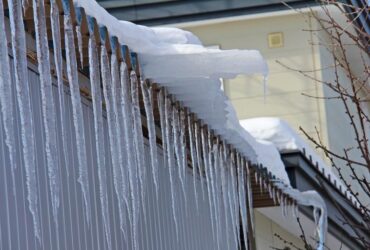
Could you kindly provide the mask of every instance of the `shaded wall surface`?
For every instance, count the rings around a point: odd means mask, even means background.
[[[45,144],[45,136],[42,119],[42,110],[39,77],[31,64],[28,73],[30,85],[32,114],[35,130],[37,190],[31,190],[39,194],[39,209],[41,229],[41,243],[34,236],[32,216],[28,207],[26,180],[21,143],[20,119],[17,104],[14,100],[14,125],[16,132],[17,167],[15,171],[15,189],[13,189],[8,150],[5,143],[4,123],[0,123],[0,250],[23,249],[108,249],[104,233],[99,193],[99,182],[98,175],[92,104],[87,100],[83,98],[83,111],[90,193],[90,203],[92,215],[90,227],[86,222],[81,188],[78,182],[78,165],[72,115],[72,106],[68,88],[65,88],[66,110],[66,121],[69,156],[68,162],[64,162],[62,151],[62,144],[60,119],[57,114],[58,147],[58,155],[61,180],[61,201],[58,213],[59,228],[57,231],[52,215],[51,198],[46,161]],[[199,211],[196,210],[193,186],[193,177],[189,168],[186,177],[187,204],[183,199],[181,187],[176,178],[176,199],[179,230],[179,235],[177,239],[171,208],[171,195],[168,169],[164,167],[161,152],[159,158],[159,179],[160,185],[158,203],[156,199],[154,184],[151,177],[148,157],[148,146],[146,145],[147,170],[146,190],[144,211],[140,211],[139,228],[139,249],[217,249],[216,242],[212,240],[212,232],[207,193],[203,199],[199,199]],[[124,233],[119,227],[119,220],[118,205],[113,182],[113,173],[110,154],[106,153],[105,158],[106,163],[109,211],[112,249],[132,249],[131,242],[131,233],[127,214],[125,210],[125,220]],[[109,142],[107,124],[104,118],[105,147],[108,152]],[[57,112],[59,108],[57,88],[54,86],[54,100]],[[226,249],[227,235],[221,242],[221,249]],[[197,181],[198,192],[200,192],[200,181]],[[231,250],[236,248],[230,240]],[[16,100],[15,88],[13,89],[14,99]],[[145,213],[147,223],[143,222]]]

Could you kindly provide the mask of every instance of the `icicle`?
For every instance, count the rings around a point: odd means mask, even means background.
[[[127,68],[126,62],[122,62],[120,67],[121,81],[121,89],[122,93],[121,100],[123,122],[124,130],[124,134],[123,138],[125,142],[127,153],[127,158],[129,177],[131,204],[131,213],[132,218],[131,221],[132,225],[131,230],[133,235],[132,239],[133,243],[133,249],[138,250],[139,246],[138,239],[138,231],[139,209],[139,188],[138,184],[136,180],[138,179],[137,169],[135,165],[135,157],[128,153],[128,150],[134,149],[134,141],[132,131],[134,126],[132,123],[131,103],[129,83]],[[121,47],[124,56],[125,52],[125,47]]]
[[[281,202],[280,203],[280,207],[283,217],[287,216],[285,214],[285,197],[283,194],[281,198],[280,197]]]
[[[58,155],[57,151],[56,124],[55,110],[50,69],[49,51],[47,38],[44,1],[42,0],[33,0],[33,12],[35,24],[37,56],[38,60],[38,70],[40,74],[41,98],[42,102],[43,120],[45,135],[45,148],[47,165],[48,169],[49,185],[51,193],[52,212],[54,221],[58,230],[59,227],[58,220],[58,210],[60,203],[60,187],[59,166],[57,157]]]
[[[218,245],[218,249],[220,249],[220,241],[222,237],[221,232],[221,217],[220,219],[221,214],[220,211],[221,209],[219,197],[220,196],[219,187],[218,182],[219,184],[219,178],[218,174],[220,167],[219,162],[220,164],[219,155],[219,148],[218,150],[219,142],[219,138],[217,138],[216,142],[213,146],[213,148],[212,152],[214,160],[212,165],[211,166],[211,180],[213,191],[213,195],[214,199],[215,209],[217,228],[217,234],[218,240],[217,238]],[[211,139],[210,134],[209,135],[209,139]],[[208,141],[211,142],[211,140]]]
[[[26,13],[27,10],[30,6],[29,0],[22,0],[23,13]]]
[[[180,133],[180,122],[178,110],[175,106],[172,110],[173,132],[174,143],[176,160],[177,165],[178,169],[177,170],[179,174],[179,177],[181,184],[183,195],[186,204],[186,198],[185,181],[184,172],[182,171],[183,165],[183,157],[181,148],[183,145],[181,144]]]
[[[27,193],[27,198],[29,205],[29,209],[33,218],[34,233],[39,243],[41,240],[41,234],[39,216],[38,205],[37,181],[36,177],[35,158],[34,135],[34,126],[32,118],[30,95],[29,94],[29,84],[27,74],[26,42],[25,37],[25,33],[23,21],[22,8],[21,4],[19,0],[8,0],[11,31],[12,50],[14,58],[13,60],[14,64],[15,80],[17,93],[17,97],[20,115],[21,125],[21,135],[24,161],[24,165],[26,173]]]
[[[99,69],[98,52],[96,48],[97,47],[95,39],[94,30],[95,23],[93,19],[89,18],[88,22],[89,24],[89,34],[90,32],[88,48],[89,58],[89,68],[94,70],[90,70],[90,81],[91,85],[92,97],[94,120],[94,128],[96,145],[97,161],[98,170],[99,188],[99,194],[100,202],[102,209],[102,215],[105,235],[107,243],[108,249],[112,249],[111,242],[110,222],[108,205],[107,182],[105,163],[105,149],[104,140],[103,121],[102,104],[102,100]]]
[[[263,182],[262,175],[259,176],[259,182],[260,192],[262,195],[263,191]]]
[[[55,0],[51,0],[51,19],[50,17],[52,31],[53,45],[54,62],[55,66],[57,79],[58,88],[59,110],[59,114],[61,127],[62,141],[62,145],[64,158],[65,168],[68,177],[69,175],[69,169],[68,164],[69,155],[67,137],[67,130],[65,124],[66,124],[65,119],[66,116],[65,111],[65,98],[63,76],[63,63],[62,58],[61,37],[60,30],[59,11],[58,6]]]
[[[258,175],[256,170],[254,175],[256,184],[258,184]]]
[[[277,204],[276,197],[276,190],[274,186],[272,189],[272,198],[275,206]]]
[[[118,131],[116,119],[117,115],[114,108],[115,104],[113,97],[114,96],[113,89],[113,85],[109,60],[105,44],[106,32],[105,28],[101,28],[100,34],[102,43],[100,47],[101,53],[100,63],[101,69],[101,74],[105,104],[107,116],[110,151],[112,160],[113,174],[113,178],[116,196],[117,196],[119,213],[120,223],[120,228],[126,236],[126,231],[124,228],[124,214],[123,209],[124,207],[123,190],[122,191],[123,183],[120,162],[118,143],[119,136]],[[120,80],[115,79],[116,82]],[[117,61],[116,64],[117,67]]]
[[[206,139],[205,128],[201,129],[201,137],[202,151],[204,166],[206,181],[208,197],[211,221],[212,233],[215,241],[217,239],[215,235],[215,227],[214,222],[215,224],[215,218],[213,213],[212,192],[211,187],[211,183],[209,171],[210,166],[209,157],[208,158],[209,151],[207,150],[208,140]]]
[[[182,109],[180,110],[179,119],[180,144],[181,150],[180,152],[181,156],[181,169],[178,170],[182,172],[183,184],[183,189],[185,201],[185,209],[187,215],[188,208],[187,210],[187,205],[186,184],[186,180],[187,174],[186,176],[187,164],[187,157],[186,146],[187,146],[185,133],[186,133],[185,115],[185,111]]]
[[[83,67],[83,43],[81,29],[81,24],[82,18],[81,9],[82,8],[78,7],[76,9],[75,7],[75,12],[76,16],[77,24],[75,28],[76,32],[78,48],[79,54],[79,58],[81,70]]]
[[[221,173],[221,187],[222,191],[221,192],[224,209],[224,216],[225,220],[226,230],[227,249],[230,250],[230,243],[229,234],[230,236],[229,227],[229,218],[228,214],[230,213],[228,204],[227,199],[228,192],[227,188],[226,169],[226,165],[227,153],[225,144],[224,143],[221,150],[220,148],[220,155],[219,157],[220,161],[220,165],[219,165]]]
[[[196,160],[199,174],[200,178],[202,195],[203,196],[203,200],[205,199],[204,182],[203,169],[202,171],[201,159],[202,155],[201,154],[201,149],[202,151],[200,144],[200,133],[199,124],[200,123],[196,122],[194,124],[195,143],[196,155]]]
[[[272,198],[272,193],[271,184],[269,183],[268,182],[267,186],[269,197]]]
[[[152,88],[147,86],[146,82],[142,80],[141,85],[141,86],[144,103],[147,120],[148,132],[149,136],[150,152],[150,159],[152,170],[152,175],[156,190],[156,198],[158,199],[159,186],[158,175],[158,158],[156,138],[155,125],[153,110]]]
[[[235,222],[234,220],[236,241],[240,246],[240,231],[239,233],[240,228],[239,209],[238,187],[237,182],[237,168],[235,150],[232,151],[231,160],[231,167],[232,187],[233,205],[235,217],[234,215]]]
[[[2,58],[2,63],[0,63],[0,104],[2,113],[3,123],[6,138],[5,142],[9,152],[10,166],[12,179],[13,189],[13,193],[15,196],[15,174],[14,172],[17,166],[16,161],[16,149],[15,140],[14,115],[13,100],[12,87],[12,81],[10,75],[10,70],[7,35],[6,35],[3,3],[4,2],[0,1],[0,30],[2,30],[4,34],[0,38],[0,58]]]
[[[171,194],[171,203],[174,222],[177,240],[178,242],[179,238],[178,225],[177,219],[176,206],[175,204],[176,190],[175,184],[173,178],[173,174],[174,164],[172,147],[169,145],[172,145],[173,141],[171,127],[171,113],[172,115],[171,104],[169,98],[165,96],[165,103],[164,101],[165,109],[165,118],[166,138],[168,166],[170,178]],[[172,126],[174,126],[173,123]]]
[[[121,86],[119,68],[120,66],[118,60],[117,51],[117,47],[118,43],[117,39],[113,37],[110,41],[111,46],[112,50],[111,59],[111,71],[112,87],[113,109],[114,116],[115,120],[116,138],[115,140],[117,149],[118,165],[118,169],[117,173],[120,173],[118,187],[119,193],[122,193],[122,198],[125,203],[127,209],[130,213],[129,195],[129,189],[127,181],[126,169],[125,168],[124,157],[127,156],[127,149],[125,148],[125,144],[123,140],[123,133],[124,133],[122,128],[123,118],[121,110]],[[121,226],[124,226],[122,221]],[[126,230],[121,229],[125,232]]]
[[[234,155],[232,151],[229,160],[229,196],[230,210],[232,221],[232,227],[234,238],[234,242],[237,247],[238,243],[238,239],[240,234],[239,229],[237,224],[237,220],[239,220],[238,211],[237,213],[235,194],[236,194],[235,185],[236,185],[235,180],[234,164],[233,163],[234,159]]]
[[[248,242],[247,233],[248,232],[247,225],[247,212],[245,196],[244,189],[245,191],[244,175],[244,171],[242,167],[242,160],[239,154],[237,154],[237,162],[238,182],[238,186],[239,204],[239,208],[241,216],[242,222],[242,226],[244,242],[246,243]]]
[[[264,103],[266,103],[266,99],[268,90],[267,81],[268,77],[269,76],[265,75],[263,77],[263,91],[264,99]]]
[[[166,131],[165,112],[164,97],[165,99],[164,90],[163,88],[160,88],[157,99],[158,103],[158,107],[160,118],[160,122],[162,139],[162,143],[163,159],[163,165],[166,166],[167,164],[167,157],[166,138],[165,140],[166,135]]]
[[[88,178],[87,160],[86,151],[84,126],[81,100],[80,91],[77,72],[77,66],[74,42],[74,38],[72,21],[71,19],[69,1],[63,0],[64,12],[65,47],[66,53],[67,70],[68,80],[70,87],[72,103],[73,118],[73,122],[75,130],[79,175],[78,181],[81,185],[84,202],[87,224],[90,225],[91,216],[90,199],[90,194]]]
[[[199,214],[198,194],[196,186],[197,185],[196,181],[197,177],[196,169],[198,164],[196,158],[197,158],[196,155],[194,141],[195,140],[194,135],[193,127],[192,125],[191,114],[188,113],[187,119],[188,127],[189,138],[190,152],[192,165],[193,175],[193,182],[194,194],[197,212]]]
[[[144,149],[144,145],[142,129],[142,125],[140,108],[139,99],[139,86],[137,76],[135,71],[131,71],[130,75],[131,89],[132,111],[133,120],[134,126],[134,142],[136,154],[137,167],[139,176],[140,185],[141,199],[141,203],[143,207],[145,203],[146,167],[144,156],[145,154]],[[144,222],[146,226],[147,224],[146,215],[144,212]]]
[[[248,202],[249,214],[251,229],[254,236],[255,229],[254,231],[254,218],[253,205],[252,188],[251,180],[250,171],[247,171],[247,182]],[[247,170],[249,170],[249,165],[250,164],[246,163]]]

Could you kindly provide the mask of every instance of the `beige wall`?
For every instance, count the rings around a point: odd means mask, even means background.
[[[264,208],[254,209],[255,221],[255,237],[257,250],[280,249],[284,249],[284,247],[289,247],[289,243],[285,243],[283,240],[292,243],[297,247],[301,249],[305,249],[302,240],[300,239],[301,231],[300,227],[295,217],[293,217],[288,208],[288,214],[285,218],[282,214],[280,207],[268,207]],[[310,245],[314,246],[316,245],[315,236],[316,225],[312,220],[302,213],[299,213],[300,220],[306,239]],[[340,241],[341,239],[328,232],[326,235],[325,245],[327,249],[336,249],[349,250],[350,248]],[[275,235],[278,235],[282,238],[280,239]],[[295,249],[294,247],[290,246],[290,249]]]
[[[268,90],[265,99],[261,75],[248,77],[240,76],[232,80],[225,81],[225,91],[235,107],[239,119],[266,116],[280,117],[285,120],[298,131],[300,126],[313,135],[315,125],[324,136],[326,142],[325,110],[321,101],[316,99],[303,96],[302,92],[312,96],[322,95],[322,88],[300,74],[285,68],[277,63],[276,59],[289,66],[304,70],[310,70],[320,67],[320,58],[317,48],[309,44],[312,37],[310,32],[301,30],[305,28],[309,30],[311,23],[298,14],[286,14],[270,17],[265,17],[217,23],[190,25],[183,27],[198,36],[205,45],[219,45],[223,49],[258,49],[267,61],[270,71],[268,82]],[[283,32],[284,38],[284,46],[280,48],[269,49],[267,37],[270,32]]]
[[[304,250],[304,246],[302,240],[290,233],[285,230],[272,220],[256,210],[255,211],[255,234],[256,246],[257,250],[265,250],[277,248],[279,249],[283,249],[289,244],[286,244],[281,240],[274,235],[277,234],[283,239],[294,244],[296,246]]]

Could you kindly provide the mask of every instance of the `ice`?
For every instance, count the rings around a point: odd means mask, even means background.
[[[229,235],[230,237],[229,226],[230,221],[229,218],[229,214],[231,214],[231,207],[229,206],[228,197],[229,193],[228,187],[227,168],[227,149],[225,145],[223,145],[221,150],[220,151],[220,164],[221,178],[222,198],[224,210],[224,215],[226,227],[227,239],[227,244],[228,250],[230,250],[230,242]]]
[[[186,199],[185,180],[185,173],[183,169],[186,166],[183,166],[183,159],[184,155],[182,153],[182,147],[185,146],[181,142],[180,129],[181,129],[179,113],[179,112],[176,106],[172,110],[172,115],[173,127],[172,125],[173,131],[173,135],[175,151],[176,160],[177,168],[178,173],[181,184],[183,196],[186,204]]]
[[[150,159],[152,171],[152,175],[156,190],[156,195],[158,200],[159,185],[158,176],[158,158],[155,127],[153,111],[153,106],[152,89],[145,81],[141,81],[141,86],[147,121],[148,131],[149,137],[150,155]]]
[[[59,109],[59,113],[61,129],[64,160],[64,162],[67,163],[69,158],[69,152],[67,146],[68,145],[67,138],[67,133],[65,123],[65,119],[66,115],[65,110],[65,98],[63,76],[63,63],[62,59],[61,36],[60,31],[59,10],[58,6],[55,1],[56,0],[51,0],[51,8],[50,12],[51,18],[50,17],[51,24],[53,43],[53,48],[54,62],[57,79],[58,89]],[[66,172],[69,177],[69,167],[65,164]]]
[[[209,162],[209,153],[210,155],[209,148],[209,144],[207,144],[208,141],[206,137],[206,133],[205,128],[201,129],[201,140],[202,150],[203,160],[205,172],[206,183],[207,187],[208,199],[209,205],[212,230],[212,234],[215,240],[217,239],[215,229],[215,216],[213,212],[214,205],[212,202],[213,197],[212,196],[212,189],[210,175],[209,170],[210,172],[210,166],[211,162]]]
[[[249,221],[252,231],[253,235],[255,230],[254,225],[254,213],[252,207],[253,209],[253,202],[251,181],[251,177],[249,169],[249,164],[247,164],[247,195],[248,201],[249,215],[250,221]]]
[[[0,65],[0,105],[2,114],[4,130],[6,135],[5,142],[9,152],[10,164],[13,186],[13,192],[15,195],[15,179],[14,172],[17,166],[16,163],[16,152],[14,122],[14,112],[13,103],[12,86],[12,82],[10,74],[10,69],[8,47],[8,43],[6,34],[0,37],[0,58],[2,58],[2,62]],[[5,31],[5,23],[4,14],[3,3],[1,0],[0,5],[0,30]]]
[[[26,44],[22,8],[21,4],[19,0],[8,0],[9,10],[9,15],[11,31],[11,38],[13,55],[14,59],[13,60],[15,71],[15,81],[17,94],[17,98],[20,115],[21,127],[21,137],[25,171],[26,171],[27,194],[27,198],[30,212],[32,213],[34,233],[39,243],[41,242],[41,236],[39,212],[38,208],[39,204],[37,189],[37,185],[35,161],[34,131],[31,108],[29,90],[29,84],[27,72]]]
[[[194,134],[193,124],[190,113],[187,117],[188,128],[188,132],[190,149],[191,160],[192,164],[193,178],[194,198],[195,197],[196,208],[199,215],[199,205],[197,187],[197,166],[198,164],[195,150],[194,139],[195,141]]]
[[[77,66],[75,50],[73,28],[70,12],[70,4],[63,0],[64,14],[64,22],[65,42],[67,73],[68,81],[70,86],[73,116],[73,122],[75,131],[77,150],[77,154],[79,174],[78,182],[80,183],[84,201],[84,209],[88,226],[90,225],[91,217],[90,198],[90,194],[88,178],[86,147],[84,125],[80,92],[77,70]]]
[[[248,236],[247,238],[248,228],[247,213],[247,209],[246,205],[247,203],[245,197],[246,199],[245,188],[246,190],[245,181],[245,175],[244,164],[243,159],[239,158],[237,165],[238,170],[238,174],[239,200],[240,212],[242,220],[242,225],[244,241],[246,244],[248,241]]]
[[[164,93],[165,98],[164,102],[165,110],[165,118],[166,138],[168,167],[170,179],[171,195],[171,201],[172,211],[175,227],[177,241],[179,241],[179,234],[178,223],[176,207],[176,190],[173,173],[175,166],[173,156],[175,155],[171,146],[173,142],[173,134],[171,128],[171,124],[173,127],[172,112],[171,101],[167,96],[166,98],[166,93]]]
[[[76,34],[77,38],[77,44],[79,55],[80,67],[82,70],[83,66],[83,42],[82,38],[81,27],[82,17],[81,8],[77,7],[75,7],[75,14],[77,23],[75,27]]]
[[[160,119],[160,123],[162,140],[163,161],[163,166],[166,166],[167,164],[167,156],[166,139],[166,130],[165,113],[165,109],[164,100],[165,96],[164,92],[165,92],[163,88],[160,88],[157,99],[158,101],[158,107]]]
[[[200,133],[201,133],[198,122],[195,122],[194,125],[195,143],[196,155],[196,159],[199,175],[200,176],[201,188],[203,200],[205,199],[204,182],[203,184],[204,177],[202,167],[202,163],[201,159],[202,155],[201,152],[202,148],[200,144],[201,144],[200,140],[201,138]]]
[[[123,122],[124,134],[123,136],[126,150],[133,149],[134,147],[134,141],[132,133],[133,127],[132,121],[131,104],[131,98],[129,85],[128,72],[126,63],[124,61],[120,64],[121,94],[121,102]],[[131,202],[131,214],[130,214],[132,226],[131,228],[133,245],[134,250],[139,250],[138,233],[138,224],[140,207],[139,206],[139,187],[137,184],[138,175],[136,165],[136,160],[134,156],[130,155],[127,150],[127,158],[129,178],[129,182]]]
[[[130,193],[128,183],[128,178],[126,172],[124,158],[127,158],[128,153],[123,138],[124,133],[121,124],[123,124],[123,116],[121,110],[121,99],[122,97],[121,92],[122,92],[121,88],[120,73],[119,69],[120,67],[118,60],[117,49],[117,44],[116,39],[112,38],[111,41],[112,50],[111,59],[111,71],[112,87],[113,111],[115,120],[116,138],[115,136],[116,147],[116,151],[118,159],[118,165],[117,174],[120,174],[117,178],[118,182],[117,191],[118,191],[117,195],[122,195],[121,201],[124,200],[127,209],[130,213],[130,206],[129,201]],[[122,219],[121,224],[123,228],[123,221]],[[122,229],[123,232],[128,231]],[[123,210],[123,203],[122,205],[121,205]],[[123,213],[121,217],[123,219],[123,215]],[[128,218],[131,219],[131,216]]]
[[[48,169],[49,185],[51,193],[52,212],[54,221],[57,228],[59,228],[58,217],[58,210],[60,203],[60,183],[58,159],[56,133],[56,124],[55,109],[52,86],[49,52],[47,36],[46,30],[45,9],[43,0],[33,0],[33,10],[35,25],[37,55],[38,61],[38,69],[40,73],[41,96],[42,102],[43,119],[45,134],[45,148],[47,165]]]
[[[180,109],[179,118],[179,136],[180,144],[181,163],[181,167],[178,172],[182,172],[180,176],[182,176],[183,183],[182,185],[184,193],[185,203],[185,209],[187,213],[187,205],[186,184],[186,179],[187,175],[186,170],[188,166],[187,157],[187,151],[186,149],[187,145],[185,132],[186,134],[186,121],[185,117],[186,117],[184,109]]]
[[[112,160],[113,174],[113,178],[116,196],[117,196],[119,213],[120,223],[120,228],[126,236],[126,231],[124,225],[124,205],[123,194],[125,190],[123,190],[123,181],[122,177],[120,161],[119,152],[120,149],[117,142],[119,138],[117,125],[116,118],[117,114],[114,109],[115,104],[113,96],[114,96],[113,89],[114,89],[108,55],[106,48],[104,39],[102,39],[103,43],[100,47],[101,57],[101,74],[106,111],[107,115],[110,150]],[[115,82],[119,81],[119,79],[115,79]],[[116,66],[117,68],[117,62],[115,62]]]
[[[221,223],[219,211],[219,194],[217,189],[217,185],[216,172],[219,166],[218,167],[219,162],[218,155],[218,142],[212,145],[211,143],[210,136],[211,136],[209,131],[208,136],[209,140],[208,140],[210,152],[209,154],[210,170],[210,175],[212,191],[212,195],[214,207],[215,221],[216,225],[216,229],[217,243],[218,249],[220,249],[220,239],[221,227],[220,223]]]
[[[143,207],[145,203],[145,193],[146,175],[146,171],[144,155],[144,145],[142,129],[142,125],[140,108],[139,99],[139,86],[137,76],[135,71],[131,71],[130,75],[131,91],[132,109],[132,113],[134,129],[134,141],[136,156],[136,161],[140,184],[141,203]],[[145,225],[147,225],[146,220],[146,213],[143,213],[144,217]]]
[[[93,20],[89,20],[89,51],[89,65],[90,69],[97,69],[95,70],[90,70],[90,81],[91,87],[93,108],[94,120],[94,129],[96,145],[97,161],[98,170],[99,188],[99,194],[100,202],[102,209],[102,214],[105,236],[107,243],[108,249],[112,250],[111,241],[110,223],[109,214],[108,204],[107,183],[107,179],[105,161],[105,153],[104,138],[103,123],[102,102],[101,85],[99,69],[99,64],[97,47],[94,32],[94,26]]]
[[[230,160],[230,167],[229,165],[230,171],[230,180],[231,178],[230,185],[230,192],[229,192],[231,199],[231,208],[233,209],[232,213],[233,217],[233,227],[235,240],[235,244],[238,244],[239,238],[239,227],[240,229],[239,222],[239,206],[238,197],[237,199],[238,193],[236,179],[237,178],[236,173],[235,155],[234,151],[231,151]]]
[[[76,25],[76,34],[78,43],[79,59],[81,68],[83,68],[83,44],[82,40],[81,27],[80,25]]]

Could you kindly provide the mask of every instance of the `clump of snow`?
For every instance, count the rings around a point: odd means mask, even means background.
[[[279,118],[269,117],[262,117],[258,118],[247,119],[240,121],[241,125],[255,138],[258,140],[263,140],[268,141],[274,144],[276,148],[280,151],[295,150],[300,150],[301,152],[305,152],[306,156],[311,156],[313,162],[317,164],[321,173],[322,173],[329,179],[334,183],[334,180],[338,185],[342,185],[342,190],[346,190],[340,179],[333,173],[332,168],[327,165],[318,154],[318,153],[307,144],[285,121]]]
[[[168,43],[177,44],[189,44],[202,45],[202,44],[198,37],[196,36],[192,33],[188,31],[182,30],[177,28],[169,27],[153,27],[151,28],[157,36],[161,38],[161,40]]]

